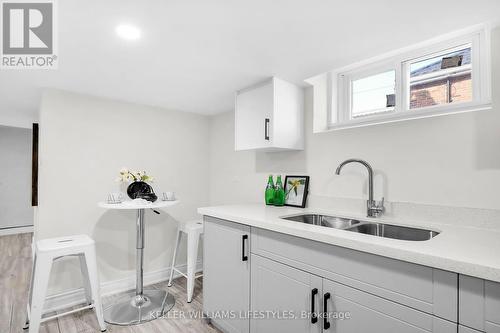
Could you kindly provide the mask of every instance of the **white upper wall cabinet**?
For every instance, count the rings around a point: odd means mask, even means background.
[[[236,92],[235,103],[235,150],[261,150],[266,151],[299,150],[304,149],[304,93],[302,88],[274,77],[264,82]]]

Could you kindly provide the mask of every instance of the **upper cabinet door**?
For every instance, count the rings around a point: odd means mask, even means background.
[[[262,150],[266,151],[297,150],[303,149],[304,133],[303,106],[304,100],[303,89],[292,84],[276,78],[271,79],[257,85],[236,92],[235,107],[235,150]]]
[[[241,150],[258,149],[271,147],[272,137],[272,119],[274,108],[274,86],[273,81],[269,81],[264,84],[238,92],[236,95],[236,102],[235,125],[236,136],[235,138],[236,150]]]

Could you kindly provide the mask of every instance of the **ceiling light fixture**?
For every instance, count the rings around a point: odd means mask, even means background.
[[[140,38],[141,36],[141,31],[136,27],[132,25],[124,24],[123,24],[116,27],[116,32],[118,35],[120,37],[127,40],[136,40]]]

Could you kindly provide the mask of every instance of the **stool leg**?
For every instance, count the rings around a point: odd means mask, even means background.
[[[195,275],[196,264],[197,260],[198,248],[199,234],[197,233],[189,232],[188,235],[187,263],[187,303],[191,303],[194,289]]]
[[[33,250],[32,258],[32,262],[31,277],[30,281],[27,307],[27,311],[25,324],[23,327],[25,330],[29,328],[29,323],[32,299],[33,286],[35,270],[36,259],[36,255],[34,251]]]
[[[52,257],[42,254],[38,254],[36,257],[36,261],[33,273],[33,284],[31,294],[31,305],[29,327],[29,333],[38,333],[40,327],[43,309],[50,273],[52,266]]]
[[[99,325],[102,332],[106,331],[106,325],[104,321],[103,313],[103,309],[101,301],[100,292],[100,287],[97,268],[97,264],[95,251],[94,247],[90,249],[86,250],[85,255],[86,266],[88,271],[89,282],[91,291],[94,308]]]
[[[176,241],[174,251],[171,265],[170,274],[168,285],[170,288],[172,285],[172,281],[174,270],[173,268],[175,267],[177,254],[181,239],[182,233],[180,229],[177,230],[177,234]]]
[[[85,256],[84,254],[80,254],[79,256],[80,266],[83,278],[83,283],[87,304],[92,304],[92,293],[90,285],[90,278],[87,265]]]

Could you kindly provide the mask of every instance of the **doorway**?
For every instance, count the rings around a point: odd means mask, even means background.
[[[34,211],[32,205],[32,135],[33,133],[31,129],[6,126],[0,125],[0,234],[5,233],[16,233],[15,229],[25,229],[33,226],[33,217]]]

